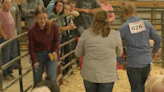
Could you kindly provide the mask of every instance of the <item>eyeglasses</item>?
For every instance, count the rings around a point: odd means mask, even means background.
[[[63,5],[57,5],[55,6],[62,7],[63,7]]]
[[[11,6],[11,4],[3,4],[6,6]]]

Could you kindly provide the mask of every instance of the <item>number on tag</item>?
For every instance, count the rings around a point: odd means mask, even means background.
[[[138,33],[146,30],[143,20],[138,22],[133,23],[129,23],[129,26],[131,34]]]

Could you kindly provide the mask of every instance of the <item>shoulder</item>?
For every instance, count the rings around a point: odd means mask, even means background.
[[[130,23],[126,22],[120,26],[118,30],[119,31],[124,30],[122,29],[128,28],[129,24]]]
[[[36,30],[36,23],[34,24],[28,29],[28,33],[33,31]]]
[[[58,28],[56,23],[55,22],[51,22],[52,27]]]
[[[4,11],[0,10],[0,14],[3,14],[3,12]]]
[[[149,22],[145,20],[143,20],[144,24],[147,25],[151,25],[151,26],[153,25]]]
[[[85,37],[89,35],[91,35],[92,31],[92,30],[93,29],[89,28],[85,30],[84,31],[82,34],[83,37]]]
[[[112,29],[111,28],[110,33],[111,33],[115,35],[120,35],[120,32],[116,30]]]
[[[48,15],[49,19],[50,17],[53,18],[57,15],[53,12],[52,12]]]
[[[0,15],[3,19],[4,16],[4,13],[1,9],[0,14]]]

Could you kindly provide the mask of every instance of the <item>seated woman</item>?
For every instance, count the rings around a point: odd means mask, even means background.
[[[102,8],[103,10],[108,11],[113,11],[113,9],[111,5],[106,2],[106,0],[98,0],[98,2]],[[111,24],[115,19],[115,16],[113,12],[111,13],[109,13],[109,20]]]
[[[77,58],[84,56],[83,62],[83,66],[81,71],[81,75],[84,80],[84,84],[86,91],[87,92],[112,92],[114,82],[118,80],[117,69],[116,65],[117,60],[116,59],[117,57],[122,55],[123,50],[122,49],[122,43],[119,31],[114,30],[110,29],[109,15],[107,11],[103,10],[99,10],[95,13],[92,24],[90,28],[84,31],[77,45],[75,50],[75,54]]]
[[[59,50],[59,45],[60,43],[59,38],[59,34],[57,25],[53,22],[48,21],[47,18],[47,12],[44,8],[40,7],[38,7],[35,12],[34,14],[35,14],[36,23],[31,26],[28,30],[28,35],[27,33],[29,44],[29,53],[31,58],[33,70],[34,81],[34,85],[35,85],[40,81],[42,80],[42,75],[44,71],[44,65],[46,66],[47,74],[47,76],[49,76],[53,82],[56,82],[56,77],[57,65],[58,61],[57,54]],[[55,58],[51,61],[49,57],[49,53],[53,53],[52,54],[54,57]]]

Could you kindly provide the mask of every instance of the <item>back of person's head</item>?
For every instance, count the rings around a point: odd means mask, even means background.
[[[57,14],[57,10],[56,7],[58,3],[62,3],[64,6],[64,2],[60,0],[56,1],[55,0],[53,12],[56,14]],[[64,11],[64,10],[63,8],[59,15],[62,15]]]
[[[75,1],[71,0],[67,2],[67,4],[71,4],[71,3],[75,4]]]
[[[60,90],[57,84],[50,80],[50,78],[45,79],[47,80],[43,80],[37,83],[33,88],[31,92],[60,92]]]
[[[90,28],[92,28],[94,33],[96,34],[94,35],[99,35],[101,32],[103,37],[107,37],[108,36],[110,32],[110,28],[109,15],[107,11],[103,10],[98,10],[94,15],[93,21]]]
[[[135,14],[136,11],[136,7],[134,3],[128,2],[130,3],[126,3],[124,7],[124,13],[127,15],[131,14]]]

